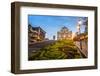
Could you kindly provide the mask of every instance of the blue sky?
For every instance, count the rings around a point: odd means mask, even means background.
[[[46,38],[53,39],[53,35],[55,35],[57,38],[57,31],[58,31],[64,26],[66,26],[69,30],[73,32],[77,32],[77,28],[76,28],[78,20],[81,18],[82,19],[86,19],[86,17],[82,17],[68,16],[57,16],[43,15],[28,15],[28,24],[30,24],[34,27],[39,27],[40,26],[46,33]],[[81,27],[81,32],[85,31],[84,30],[84,26]]]

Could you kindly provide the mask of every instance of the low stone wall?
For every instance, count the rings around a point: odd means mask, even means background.
[[[77,46],[86,57],[88,57],[88,42],[83,40],[81,41],[75,41],[76,46]]]

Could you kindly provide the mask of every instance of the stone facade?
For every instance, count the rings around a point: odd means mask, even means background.
[[[67,27],[63,26],[65,27],[62,27],[60,31],[57,32],[57,40],[70,39],[72,39],[72,31],[70,31]]]

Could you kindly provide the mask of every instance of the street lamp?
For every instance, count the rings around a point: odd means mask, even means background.
[[[79,19],[78,24],[81,25],[82,23],[81,19],[80,21]]]

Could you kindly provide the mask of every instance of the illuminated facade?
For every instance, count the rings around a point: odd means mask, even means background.
[[[28,38],[29,42],[34,42],[41,41],[45,39],[45,36],[46,32],[40,27],[32,27],[30,24],[28,27]]]
[[[64,26],[65,27],[62,27],[60,31],[57,32],[57,40],[70,39],[72,39],[72,31],[68,31],[70,30],[68,28]]]

